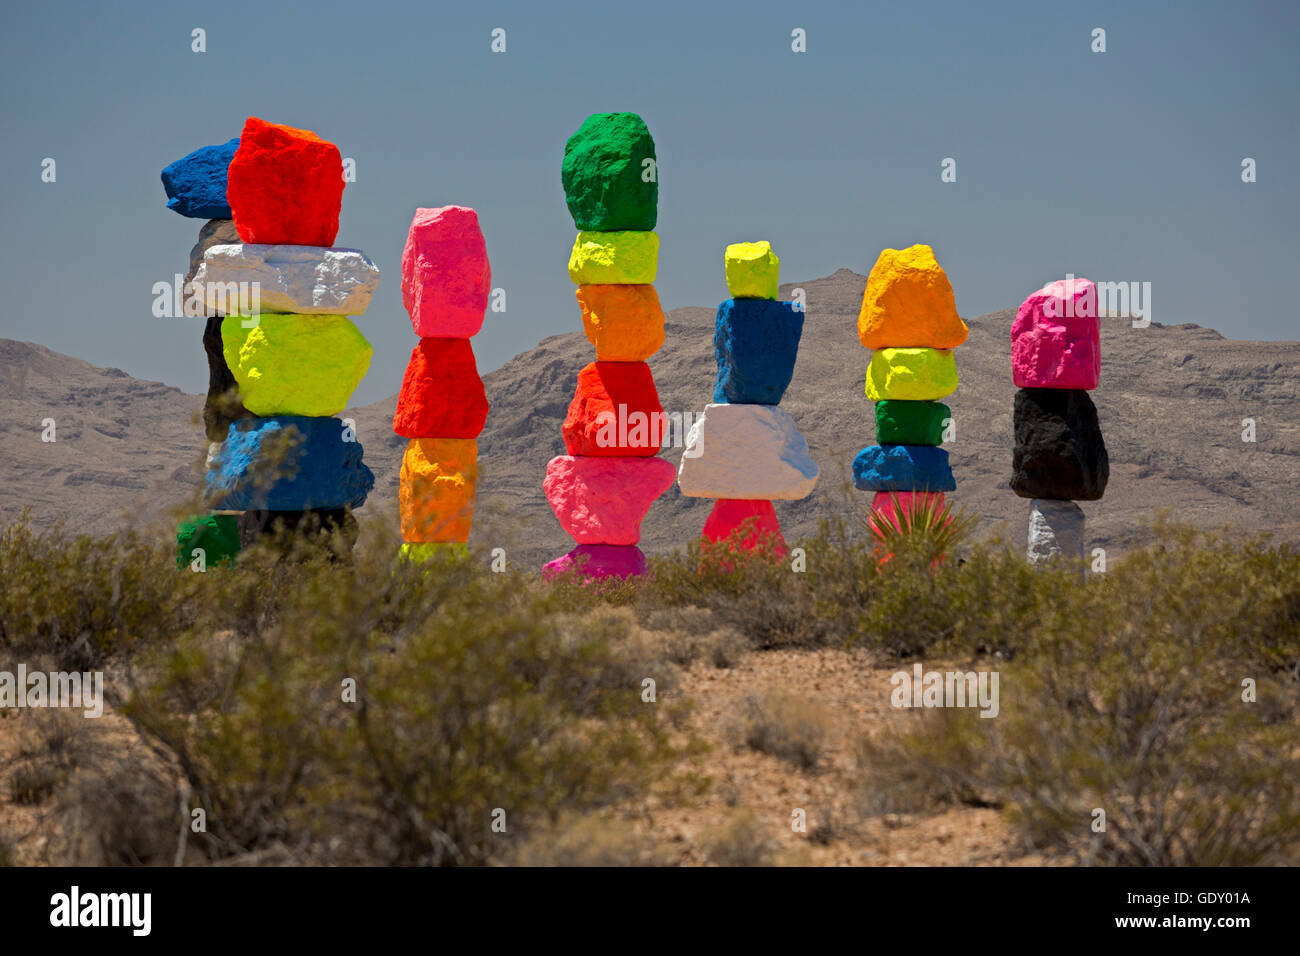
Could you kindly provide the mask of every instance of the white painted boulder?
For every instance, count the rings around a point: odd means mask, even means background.
[[[688,433],[678,473],[678,483],[683,496],[748,500],[799,500],[811,494],[818,477],[818,467],[811,457],[806,443],[790,415],[777,406],[752,404],[709,404]]]
[[[320,314],[358,316],[366,311],[380,278],[379,270],[365,254],[356,249],[287,245],[228,244],[211,246],[204,253],[203,261],[195,275],[195,281],[203,284],[204,299],[210,309],[223,307],[240,284],[258,283],[260,294],[260,311],[269,313]],[[228,314],[236,310],[221,308]]]

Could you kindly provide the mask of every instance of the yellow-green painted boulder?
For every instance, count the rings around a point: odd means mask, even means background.
[[[657,270],[658,235],[648,231],[623,231],[603,232],[583,231],[576,236],[568,267],[571,280],[578,285],[611,284],[651,284],[655,281]]]
[[[928,348],[882,348],[874,351],[867,371],[865,393],[871,401],[895,400],[926,401],[940,399],[954,392],[959,385],[953,351]]]
[[[373,349],[355,325],[346,316],[266,313],[251,317],[227,316],[221,325],[224,356],[237,383],[244,408],[258,416],[292,415],[310,417],[329,417],[343,411],[368,368]]]
[[[776,300],[778,293],[779,259],[772,250],[769,241],[735,243],[726,247],[724,273],[727,286],[732,298],[755,298]]]

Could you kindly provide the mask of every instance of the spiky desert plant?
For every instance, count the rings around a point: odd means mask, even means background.
[[[978,520],[977,516],[954,511],[939,494],[914,495],[906,505],[896,492],[889,495],[890,510],[871,508],[864,520],[883,553],[882,563],[897,555],[904,555],[937,564],[969,538]]]

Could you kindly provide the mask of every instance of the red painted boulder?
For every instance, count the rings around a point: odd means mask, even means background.
[[[470,340],[462,338],[424,338],[414,347],[399,393],[392,431],[406,438],[476,438],[483,430],[489,409],[484,387],[478,372]]]
[[[575,394],[562,427],[567,453],[572,456],[619,457],[656,455],[662,446],[663,412],[649,366],[643,362],[598,362],[589,363],[579,372]]]
[[[439,208],[416,208],[402,256],[402,289],[403,301],[417,336],[470,338],[482,328],[490,292],[491,276],[485,241],[474,209],[453,205]]]
[[[244,125],[236,152],[227,169],[227,198],[238,235],[245,244],[332,246],[338,233],[341,198],[344,186],[342,158],[337,146],[321,139],[315,133],[249,117]]]
[[[718,499],[704,525],[703,536],[706,545],[728,544],[735,549],[747,551],[770,551],[776,555],[785,555],[786,547],[772,501],[766,500]]]

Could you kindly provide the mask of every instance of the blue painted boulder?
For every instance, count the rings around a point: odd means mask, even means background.
[[[717,404],[749,404],[778,405],[792,378],[803,326],[804,314],[794,309],[793,303],[757,298],[742,298],[725,300],[718,308],[715,330],[715,349],[717,372],[713,402]]]
[[[873,445],[865,448],[854,458],[852,469],[854,486],[859,490],[877,492],[901,492],[905,491],[950,492],[955,491],[955,480],[950,467],[947,451],[935,446],[909,445]]]
[[[202,219],[231,219],[232,213],[226,197],[227,183],[227,169],[240,143],[239,137],[226,143],[203,147],[168,165],[161,171],[161,178],[168,198],[167,207],[183,216]]]
[[[343,440],[351,434],[339,418],[330,417],[275,416],[263,418],[246,418],[233,421],[220,451],[213,457],[205,479],[205,500],[214,508],[233,510],[302,511],[312,509],[360,507],[374,483],[374,476],[362,460],[363,449],[360,442]]]

